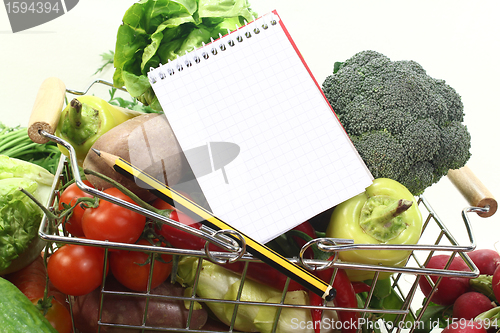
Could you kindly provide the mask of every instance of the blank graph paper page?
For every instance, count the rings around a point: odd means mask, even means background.
[[[150,71],[149,78],[156,94],[193,171],[213,214],[238,230],[260,242],[267,242],[314,216],[362,192],[372,183],[373,177],[363,163],[289,35],[278,14],[274,11],[190,53]]]

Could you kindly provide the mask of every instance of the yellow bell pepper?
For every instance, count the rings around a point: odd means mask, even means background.
[[[103,134],[114,127],[142,113],[117,107],[108,103],[99,97],[85,95],[73,99],[62,112],[55,135],[70,143],[75,150],[77,159],[79,165],[83,165],[83,162],[88,152],[96,140]],[[58,146],[62,153],[69,157],[67,149],[62,146]]]
[[[326,233],[327,237],[347,239],[353,239],[355,244],[389,244],[412,245],[416,244],[420,237],[422,229],[422,215],[414,197],[405,186],[394,180],[385,178],[378,178],[362,193],[336,206],[332,213]],[[412,251],[398,250],[350,250],[337,252],[339,259],[346,262],[388,266],[403,267]],[[346,270],[351,281],[360,281],[373,278],[375,271],[357,270]],[[388,278],[392,273],[381,273],[379,278]]]

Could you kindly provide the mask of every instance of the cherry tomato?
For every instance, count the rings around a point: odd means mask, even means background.
[[[62,304],[58,301],[52,298],[51,306],[46,313],[45,317],[58,333],[72,333],[72,325],[71,316],[69,310]],[[39,299],[31,300],[33,304],[37,305]]]
[[[104,256],[104,249],[97,247],[72,244],[65,244],[50,256],[47,265],[47,270],[49,278],[53,285],[60,291],[68,295],[76,296],[85,295],[100,286],[103,278]]]
[[[113,242],[133,243],[137,241],[143,232],[146,222],[146,217],[138,213],[105,200],[100,200],[98,207],[86,209],[82,217],[82,226],[85,237],[97,240],[107,240]],[[103,192],[133,204],[135,204],[133,200],[116,188],[109,188],[103,191]]]
[[[69,218],[65,219],[64,224],[67,231],[74,236],[79,237],[83,237],[84,235],[81,224],[82,216],[85,210],[80,204],[74,208]],[[81,190],[75,183],[71,183],[62,193],[59,200],[59,210],[63,210],[64,208],[63,204],[70,206],[73,206],[76,202],[78,198],[85,197],[92,197],[91,195]],[[90,182],[86,180],[82,182],[89,186],[92,186]]]
[[[150,260],[151,256],[147,253],[136,251],[119,250],[119,251],[110,252],[110,268],[115,278],[124,286],[132,290],[142,292],[147,290],[151,268]],[[161,255],[162,261],[158,260],[154,261],[153,275],[151,281],[151,289],[152,289],[158,286],[166,280],[170,274],[172,269],[172,256],[165,254]],[[150,245],[146,240],[140,240],[137,244],[144,245]]]

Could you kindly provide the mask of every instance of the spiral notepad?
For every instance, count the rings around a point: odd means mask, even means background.
[[[260,242],[267,242],[312,217],[361,192],[372,183],[373,178],[358,154],[330,106],[276,11],[274,11],[198,49],[150,71],[148,77],[156,94],[193,171],[213,214]]]

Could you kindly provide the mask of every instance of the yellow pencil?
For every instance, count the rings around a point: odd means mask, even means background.
[[[94,152],[116,171],[125,176],[139,180],[154,190],[150,190],[160,198],[167,201],[172,200],[190,211],[194,213],[202,219],[204,224],[208,224],[208,226],[217,230],[231,230],[236,231],[241,234],[246,243],[247,251],[257,258],[271,266],[320,296],[327,301],[331,300],[335,297],[336,291],[331,285],[320,279],[304,268],[292,262],[275,251],[245,235],[213,215],[213,214],[156,179],[134,166],[127,161],[117,156],[101,151],[93,149]]]

